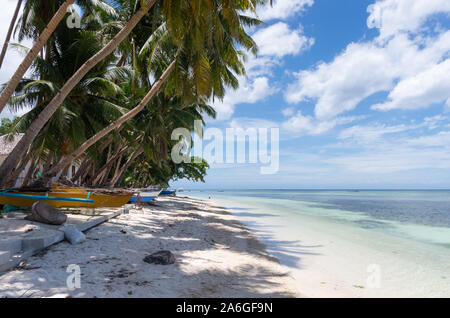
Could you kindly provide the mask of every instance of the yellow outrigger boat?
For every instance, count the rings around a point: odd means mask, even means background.
[[[90,189],[65,187],[57,185],[53,185],[51,190],[47,191],[32,191],[10,190],[0,192],[0,205],[10,205],[24,207],[30,207],[36,202],[43,201],[56,208],[60,208],[64,207],[71,208],[90,208],[113,207],[120,207],[127,203],[133,195],[134,193],[129,191],[119,190]]]

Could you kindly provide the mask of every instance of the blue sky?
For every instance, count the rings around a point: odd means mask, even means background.
[[[230,127],[280,127],[280,171],[272,175],[261,175],[258,164],[230,164],[212,165],[204,184],[179,181],[172,186],[196,189],[205,188],[450,188],[450,18],[450,2],[446,0],[359,0],[278,0],[272,8],[260,9],[259,16],[266,24],[251,32],[260,48],[258,59],[250,57],[247,63],[248,77],[242,79],[239,91],[229,91],[223,102],[214,103],[219,112],[218,120],[209,122],[207,126],[223,129]]]
[[[196,189],[205,188],[450,188],[450,0],[275,0],[273,7],[261,8],[257,14],[266,24],[250,31],[260,48],[257,58],[250,56],[246,62],[247,76],[240,78],[240,88],[236,91],[228,91],[223,101],[215,100],[213,104],[218,111],[218,119],[208,121],[208,127],[215,127],[223,130],[228,127],[278,127],[280,131],[279,172],[272,175],[261,175],[259,164],[213,164],[204,184],[184,181],[173,182],[172,186]],[[6,65],[0,72],[0,82],[6,82],[20,61],[20,57],[10,50],[5,61]],[[16,0],[6,0],[0,15],[1,21],[9,21],[15,6]],[[1,23],[0,36],[6,35],[7,23]]]

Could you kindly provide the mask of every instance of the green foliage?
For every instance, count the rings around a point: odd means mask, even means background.
[[[246,52],[257,55],[257,46],[244,28],[258,26],[262,22],[250,16],[249,12],[255,13],[256,7],[268,1],[262,0],[158,0],[128,37],[110,56],[96,65],[71,92],[33,141],[29,154],[33,162],[50,167],[74,151],[84,142],[140,103],[155,82],[172,62],[176,61],[175,68],[162,88],[138,115],[119,127],[91,148],[77,162],[81,172],[73,181],[92,186],[128,186],[141,187],[153,184],[167,185],[170,180],[185,178],[203,182],[209,165],[204,161],[176,164],[169,158],[174,141],[170,139],[174,128],[185,128],[193,132],[195,119],[204,122],[206,117],[215,118],[216,112],[207,102],[213,98],[223,98],[227,88],[236,89],[238,84],[237,76],[245,74],[244,61]],[[33,63],[30,76],[22,80],[8,104],[10,110],[17,111],[32,106],[32,110],[13,121],[2,120],[0,135],[9,132],[24,132],[59,91],[66,81],[90,58],[110,41],[140,7],[139,0],[77,0],[83,12],[81,29],[67,27],[64,22],[59,25],[40,56]],[[27,38],[36,39],[64,0],[26,0],[16,31],[20,40]],[[26,52],[27,48],[15,44],[17,50]]]
[[[10,132],[12,128],[19,119],[20,118],[16,117],[12,120],[8,118],[3,118],[1,119],[0,128],[0,136],[4,135]]]

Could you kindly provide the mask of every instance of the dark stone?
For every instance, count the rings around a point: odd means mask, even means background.
[[[157,252],[147,256],[144,258],[144,262],[151,263],[149,264],[154,264],[167,265],[172,264],[175,262],[175,258],[173,254],[169,251],[165,250]]]
[[[57,210],[50,205],[42,201],[37,201],[32,206],[32,213],[24,218],[27,220],[47,224],[56,225],[60,225],[66,222],[67,218],[67,215]]]

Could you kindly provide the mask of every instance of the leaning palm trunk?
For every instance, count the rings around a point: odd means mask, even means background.
[[[17,19],[21,4],[23,0],[18,0],[18,2],[13,16],[9,27],[8,31],[2,50],[0,54],[0,69],[1,69],[3,62],[9,43],[15,23]]]
[[[86,151],[90,147],[110,132],[129,120],[136,116],[139,112],[143,110],[144,108],[155,94],[158,93],[162,85],[167,79],[175,67],[176,63],[175,59],[167,68],[158,80],[139,104],[139,105],[134,108],[109,125],[103,129],[86,141],[74,152],[66,157],[56,165],[42,177],[45,181],[55,176],[58,172],[62,170],[74,160]]]
[[[131,155],[129,158],[119,171],[119,172],[115,174],[109,184],[110,187],[114,187],[118,182],[126,171],[130,165],[139,155],[143,153],[143,144],[141,144]]]
[[[138,12],[134,14],[125,27],[102,49],[82,65],[70,79],[65,84],[58,93],[46,107],[42,111],[29,127],[23,137],[0,167],[0,187],[2,187],[6,178],[9,173],[15,166],[17,162],[24,154],[40,131],[69,94],[73,89],[93,67],[113,52],[119,45],[131,32],[138,23],[157,0],[147,0],[145,8],[141,8]],[[74,0],[68,0],[70,3]]]
[[[71,181],[75,184],[89,167],[92,161],[91,160],[88,156],[87,158],[85,158],[83,162],[82,162],[74,176],[72,177]]]
[[[75,0],[66,0],[60,7],[50,21],[47,26],[41,34],[37,42],[33,46],[8,83],[2,92],[0,96],[0,112],[2,111],[26,72],[37,56],[39,54],[50,37],[56,29],[58,25],[65,16],[67,12],[68,7],[73,4]]]
[[[111,166],[116,162],[118,158],[121,158],[124,153],[129,149],[129,145],[120,149],[115,154],[112,158],[109,158],[105,165],[99,170],[98,169],[97,176],[93,179],[93,184],[99,184],[97,183],[104,178],[105,173],[109,173],[110,169]]]
[[[30,160],[30,153],[23,157],[23,158],[21,162],[16,169],[12,172],[8,178],[5,183],[7,188],[11,187],[14,187],[17,181],[17,180],[21,173],[26,167]]]
[[[32,159],[30,166],[24,178],[20,187],[26,187],[32,177],[32,175],[37,164],[38,160],[36,159]]]

